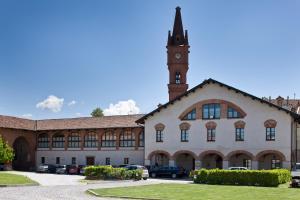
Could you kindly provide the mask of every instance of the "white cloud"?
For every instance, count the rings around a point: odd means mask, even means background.
[[[48,98],[41,102],[40,102],[35,106],[38,108],[43,109],[41,110],[47,109],[53,112],[57,112],[61,111],[61,109],[63,105],[64,100],[63,98],[59,98],[53,95],[49,95],[51,96],[48,96]]]
[[[73,100],[67,104],[69,105],[67,106],[72,106],[76,104],[77,102],[74,100]]]
[[[105,109],[104,110],[103,112],[105,116],[114,115],[123,115],[134,114],[138,114],[140,111],[139,107],[137,107],[136,102],[133,100],[130,99],[126,101],[120,101],[116,104],[111,104],[110,103],[109,108]]]
[[[76,115],[76,117],[81,117],[81,113],[78,112],[74,115]]]
[[[30,119],[34,116],[32,114],[28,113],[24,114],[21,116],[24,118]]]

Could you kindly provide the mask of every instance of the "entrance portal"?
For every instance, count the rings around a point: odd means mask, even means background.
[[[20,137],[16,139],[13,144],[14,153],[15,153],[14,159],[12,163],[12,166],[14,170],[22,170],[27,171],[30,169],[31,165],[31,161],[29,149],[29,145],[27,141],[24,137]]]

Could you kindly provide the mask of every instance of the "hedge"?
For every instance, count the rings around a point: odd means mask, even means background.
[[[85,173],[86,179],[91,180],[101,180],[112,179],[127,180],[132,179],[137,180],[141,180],[142,178],[142,170],[128,170],[124,168],[114,168],[111,166],[87,166],[89,167],[85,167]]]
[[[291,174],[289,170],[285,169],[263,170],[231,170],[213,169],[209,170],[205,169],[201,169],[194,172],[194,183],[212,184],[223,185],[241,185],[256,186],[260,186],[275,187],[279,185],[290,181],[291,179]]]

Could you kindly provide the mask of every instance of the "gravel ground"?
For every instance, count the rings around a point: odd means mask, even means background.
[[[153,184],[166,183],[190,183],[190,181],[178,180],[172,180],[150,179],[146,181],[100,181],[96,183],[92,184],[87,184],[79,181],[84,178],[81,176],[66,175],[44,174],[40,174],[28,172],[11,172],[14,173],[25,175],[38,182],[42,185],[40,186],[12,187],[0,188],[0,200],[101,200],[108,199],[113,200],[110,198],[100,198],[92,196],[93,195],[86,194],[86,190],[90,189],[99,188],[105,188],[118,187],[133,186]]]

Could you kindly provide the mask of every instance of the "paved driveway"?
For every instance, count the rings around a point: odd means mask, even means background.
[[[150,179],[146,181],[100,181],[95,184],[86,184],[78,181],[84,177],[80,176],[66,175],[44,174],[39,174],[28,172],[12,172],[20,174],[26,175],[34,180],[39,182],[41,186],[14,187],[0,188],[0,200],[103,200],[106,198],[100,198],[89,195],[85,193],[86,190],[96,188],[105,188],[118,187],[133,186],[153,184],[166,183],[184,183],[188,184],[191,181],[173,180]]]

